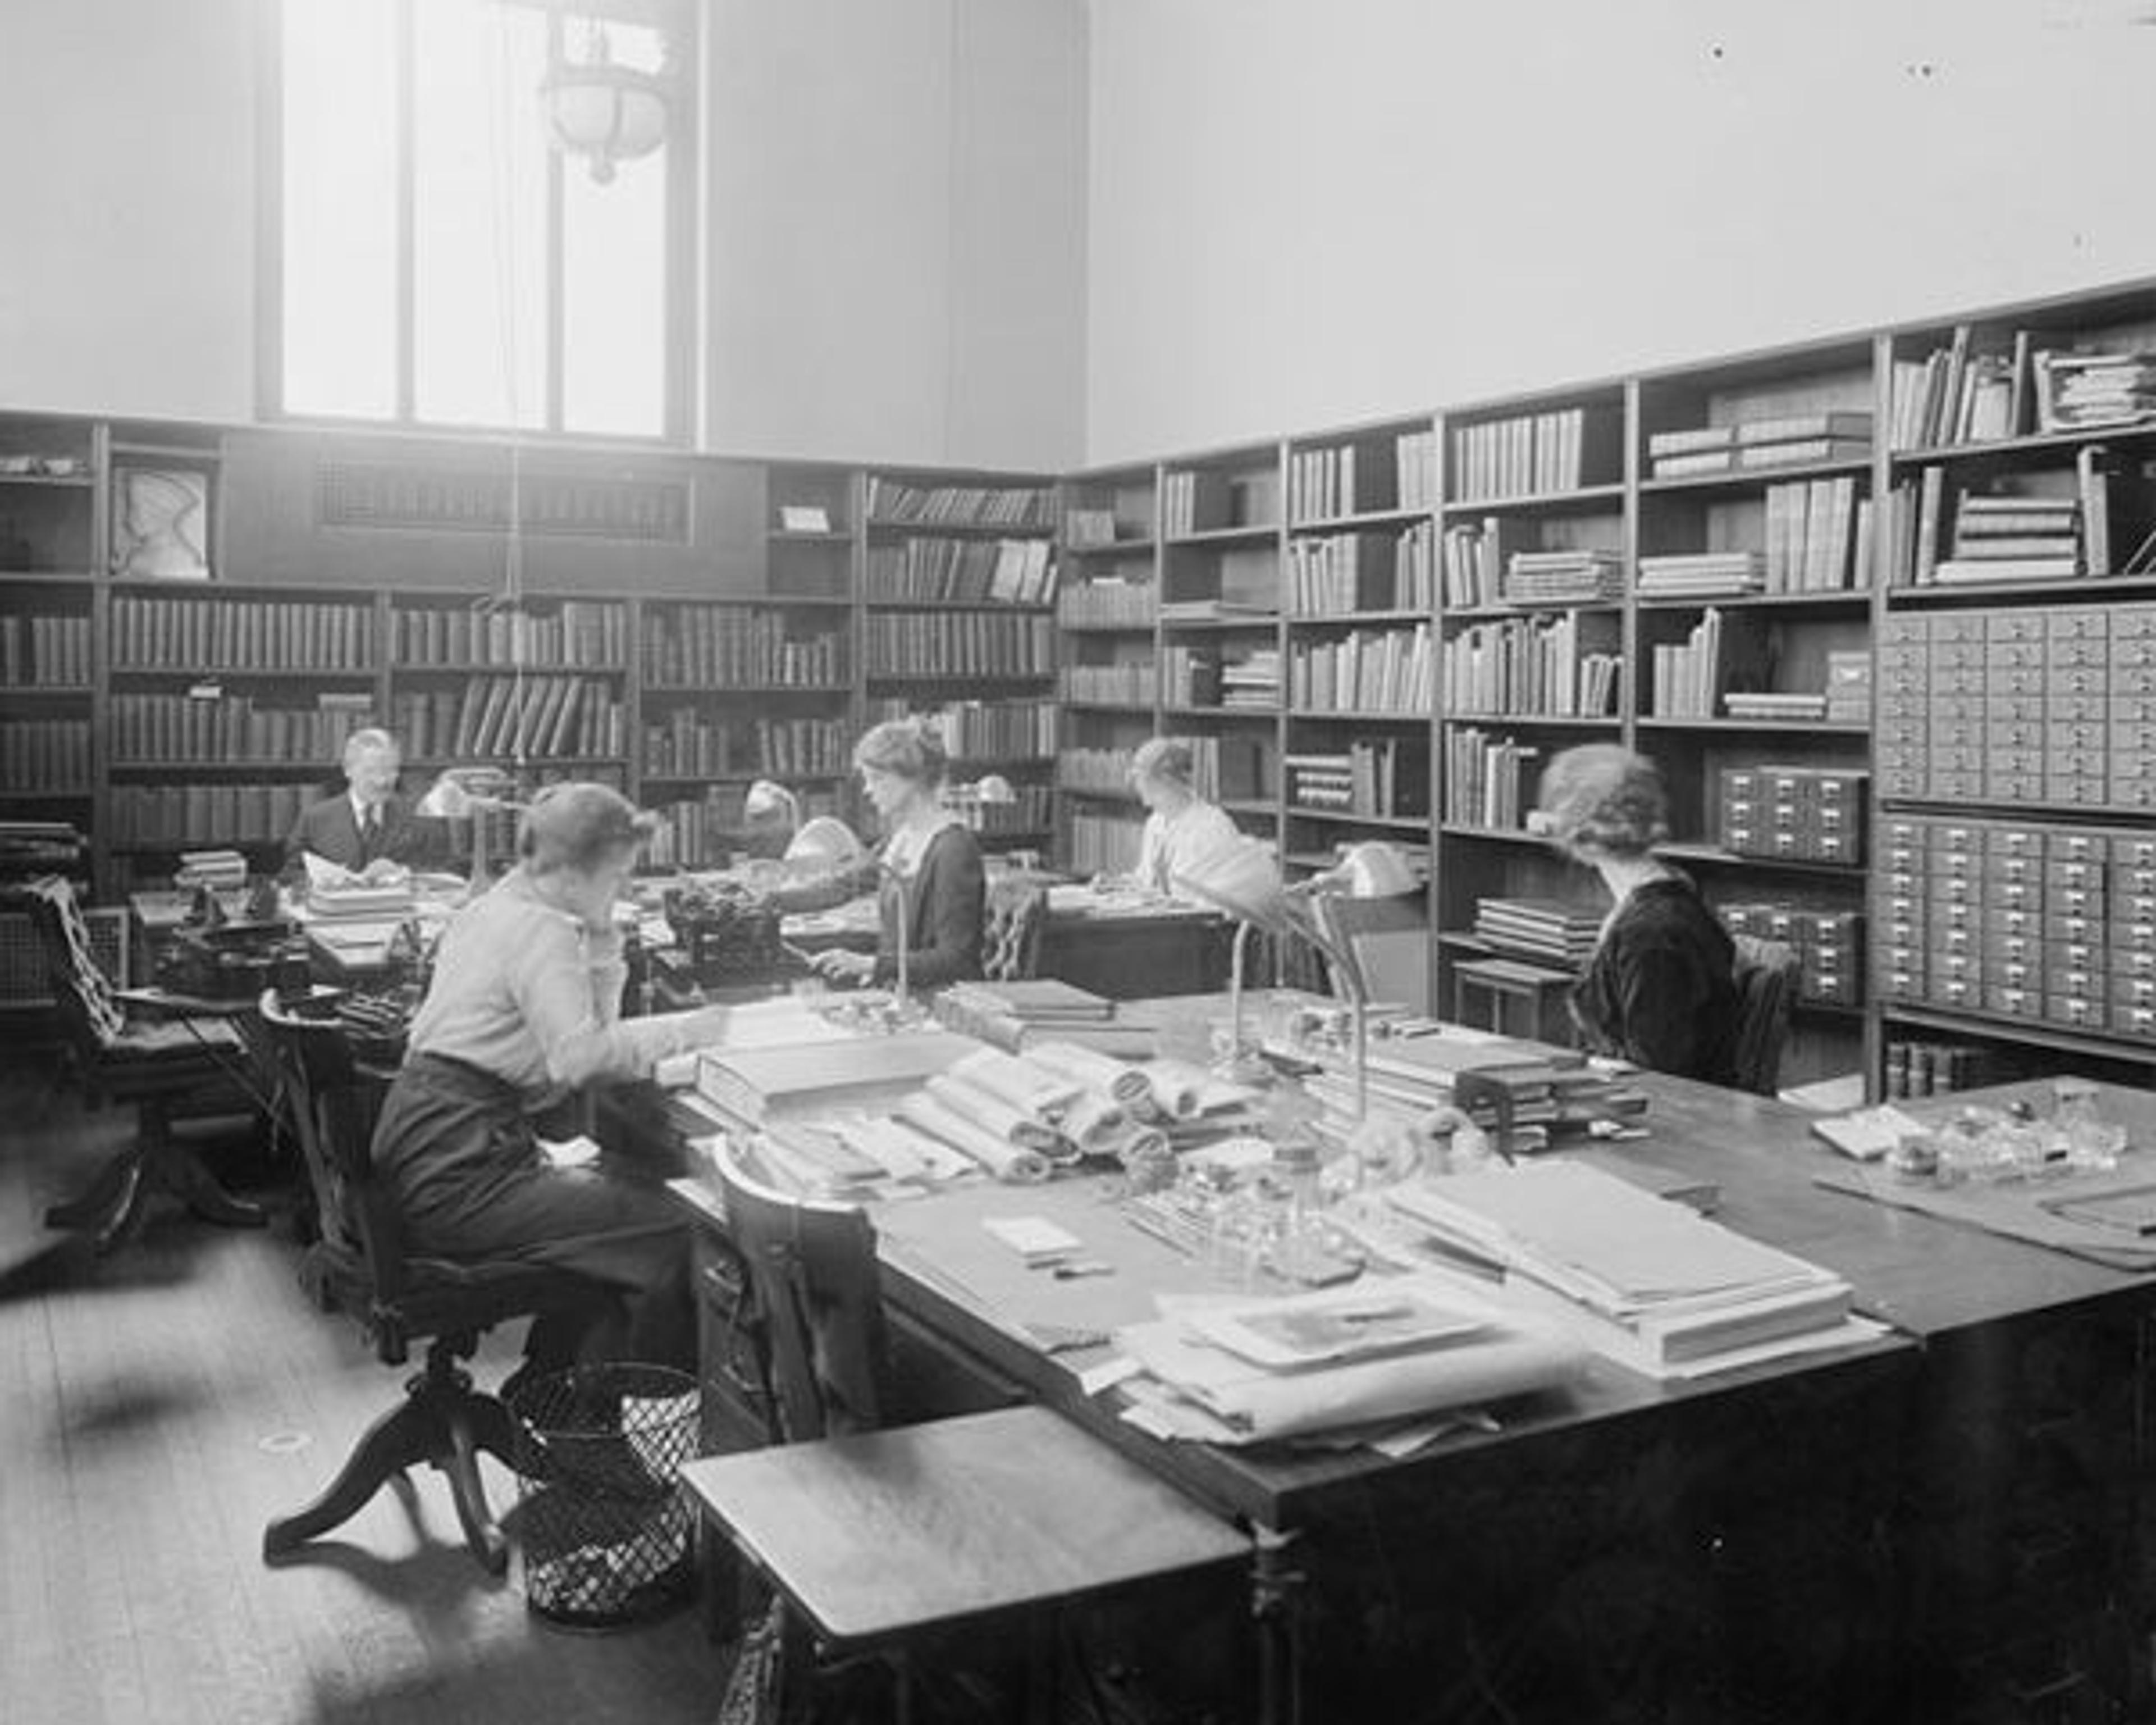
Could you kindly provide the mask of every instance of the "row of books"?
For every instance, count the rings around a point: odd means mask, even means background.
[[[1889,1099],[1922,1096],[1981,1087],[2000,1081],[2009,1075],[1999,1070],[1994,1051],[1977,1045],[1923,1040],[1895,1039],[1886,1043],[1883,1093]]]
[[[85,687],[94,677],[93,635],[90,617],[78,614],[7,615],[0,618],[0,688]]]
[[[237,599],[200,600],[115,595],[110,606],[111,655],[115,667],[129,670],[216,669],[371,670],[374,664],[373,608],[370,604]]]
[[[1399,506],[1404,510],[1435,510],[1441,501],[1439,463],[1439,433],[1434,429],[1400,434],[1394,444],[1396,481]]]
[[[675,614],[671,627],[648,628],[643,645],[642,673],[647,686],[696,686],[716,691],[746,687],[827,687],[844,684],[849,671],[844,634],[834,630],[797,634],[786,619],[774,613],[720,607],[684,607]]]
[[[1137,816],[1110,814],[1094,809],[1082,809],[1069,812],[1065,818],[1065,835],[1070,872],[1081,879],[1096,875],[1128,875],[1137,867],[1143,820]]]
[[[1368,532],[1301,538],[1290,542],[1286,561],[1286,608],[1290,616],[1312,617],[1383,609],[1430,609],[1435,595],[1426,562],[1419,565],[1414,553],[1415,545],[1426,540],[1428,523],[1423,523],[1399,536]]]
[[[1057,706],[1053,701],[960,701],[927,709],[901,699],[870,703],[867,716],[870,722],[913,716],[934,727],[954,762],[1048,757],[1055,754],[1058,729]]]
[[[870,476],[867,488],[867,516],[870,522],[1051,530],[1055,524],[1055,494],[1052,487],[915,486],[880,476]]]
[[[1052,828],[1054,814],[1054,788],[1047,784],[1022,782],[1011,786],[1011,800],[999,803],[973,802],[964,806],[965,819],[974,830],[989,834],[1046,833]]]
[[[1527,812],[1534,806],[1534,784],[1542,753],[1539,747],[1471,726],[1449,727],[1444,742],[1444,819],[1455,824],[1516,830],[1523,828]]]
[[[1710,718],[1715,716],[1722,692],[1729,685],[1730,629],[1721,609],[1710,606],[1688,631],[1682,642],[1655,644],[1652,649],[1649,712],[1657,718]]]
[[[2022,436],[2035,428],[2031,331],[2015,331],[2003,348],[1979,349],[1971,326],[1955,326],[1948,343],[1918,359],[1896,360],[1891,367],[1889,388],[1889,447],[1897,449],[1927,449]]]
[[[0,781],[11,787],[41,789],[86,789],[91,783],[91,726],[87,721],[74,719],[16,719],[0,723]]]
[[[119,845],[241,844],[281,841],[292,829],[302,809],[320,794],[319,787],[296,781],[261,783],[115,784],[112,788],[109,813],[110,841]]]
[[[1224,661],[1217,649],[1170,644],[1163,649],[1160,666],[1160,688],[1164,705],[1182,707],[1214,707],[1229,705]],[[1236,670],[1235,706],[1269,710],[1278,705],[1278,652],[1269,649],[1233,662]]]
[[[1091,548],[1110,546],[1121,542],[1147,540],[1151,535],[1150,521],[1134,521],[1127,525],[1120,521],[1115,507],[1074,506],[1065,509],[1061,536],[1067,546],[1075,548]]]
[[[1160,678],[1158,666],[1151,661],[1132,661],[1096,665],[1066,665],[1059,672],[1059,696],[1063,702],[1148,708],[1157,703],[1160,694]]]
[[[110,752],[116,762],[217,763],[259,762],[334,763],[349,732],[372,716],[365,703],[357,708],[319,695],[311,707],[264,706],[243,695],[201,700],[181,695],[116,694],[110,700]]]
[[[27,875],[57,872],[72,874],[87,864],[89,840],[73,823],[64,821],[11,819],[0,821],[0,877],[19,879]]]
[[[1106,578],[1065,584],[1058,594],[1058,621],[1066,627],[1150,629],[1155,619],[1158,589],[1150,582]]]
[[[1616,404],[1576,407],[1450,427],[1454,495],[1466,499],[1489,499],[1559,492],[1618,480],[1623,469],[1623,412]]]
[[[944,613],[872,614],[865,620],[862,648],[867,663],[882,675],[938,676],[988,675],[1052,675],[1056,658],[1054,620],[1047,615],[984,610]]]
[[[1051,603],[1057,583],[1050,541],[1042,538],[968,539],[910,536],[900,542],[870,546],[866,560],[865,594],[872,600],[944,602],[988,601],[1024,604]]]
[[[398,608],[391,616],[391,642],[397,663],[418,667],[476,665],[536,667],[588,667],[622,665],[629,659],[627,608],[608,602],[565,600],[551,610],[538,611],[512,605]]]
[[[654,869],[722,867],[730,865],[741,827],[741,800],[738,790],[723,793],[715,791],[699,799],[683,798],[656,805],[653,811],[660,817],[661,825],[645,846],[645,861]],[[827,793],[798,791],[804,819],[838,813],[836,798]]]
[[[1281,519],[1278,474],[1270,468],[1232,472],[1208,469],[1173,470],[1163,475],[1162,515],[1163,536],[1173,538],[1217,531],[1276,525]]]
[[[1601,913],[1557,900],[1537,898],[1486,897],[1477,901],[1473,925],[1473,933],[1493,947],[1554,963],[1562,968],[1576,968],[1590,957],[1599,936]]]
[[[1657,479],[1701,476],[1806,464],[1861,459],[1869,456],[1875,429],[1871,412],[1861,409],[1838,409],[1769,416],[1729,424],[1670,429],[1650,434],[1646,443],[1651,475]]]
[[[1573,717],[1603,717],[1615,713],[1621,664],[1621,619],[1613,613],[1573,610],[1548,616],[1499,619],[1470,625],[1443,644],[1441,684],[1447,711],[1456,715],[1533,715]]]
[[[1404,434],[1395,440],[1389,462],[1378,448],[1361,449],[1352,444],[1291,452],[1288,467],[1288,518],[1291,523],[1320,521],[1363,513],[1435,506],[1435,434],[1434,431]]]
[[[1859,495],[1861,483],[1856,475],[1842,476],[1769,486],[1765,495],[1763,592],[1771,594],[1840,591],[1867,585],[1871,576],[1875,513],[1871,498]]]
[[[1395,739],[1355,743],[1344,752],[1286,753],[1282,756],[1286,801],[1295,809],[1378,819],[1409,818],[1426,812],[1425,773],[1417,770],[1417,756]]]
[[[1430,625],[1421,623],[1411,629],[1353,630],[1337,639],[1296,644],[1288,660],[1288,695],[1292,710],[1300,712],[1343,711],[1426,715],[1436,710],[1438,649]]]
[[[1129,775],[1134,751],[1128,748],[1102,748],[1074,747],[1061,750],[1057,756],[1056,782],[1061,788],[1100,794],[1122,794],[1130,791]]]
[[[2133,461],[2116,461],[2103,444],[2092,443],[2076,452],[2073,472],[2020,474],[1994,481],[1989,490],[1949,490],[1944,467],[1928,465],[1915,480],[1901,481],[1894,492],[1889,574],[1897,584],[2057,578],[2156,572],[2156,490]]]
[[[590,757],[620,755],[627,747],[626,710],[608,680],[552,673],[520,675],[512,673],[479,675],[467,679],[461,691],[408,692],[392,698],[392,723],[408,756],[416,758],[469,759],[529,755]]]
[[[847,772],[855,732],[844,721],[825,718],[759,718],[732,723],[715,723],[692,708],[681,708],[644,727],[640,757],[645,774],[671,778],[710,778],[762,774],[776,777],[842,776]]]

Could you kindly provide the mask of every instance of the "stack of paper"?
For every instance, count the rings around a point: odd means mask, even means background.
[[[1758,1348],[1843,1328],[1849,1321],[1851,1291],[1846,1282],[1809,1262],[1735,1233],[1683,1206],[1663,1201],[1602,1170],[1574,1163],[1552,1162],[1408,1183],[1394,1190],[1391,1201],[1448,1243],[1507,1267],[1508,1286],[1529,1296],[1546,1293],[1595,1347],[1625,1363],[1657,1374],[1707,1363],[1728,1363]]]

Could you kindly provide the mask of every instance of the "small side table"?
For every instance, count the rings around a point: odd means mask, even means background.
[[[1460,959],[1453,964],[1453,1015],[1455,1022],[1533,1040],[1567,1043],[1571,1040],[1562,1004],[1573,980],[1570,974],[1509,957]]]

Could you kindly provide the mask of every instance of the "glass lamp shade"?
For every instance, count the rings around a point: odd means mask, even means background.
[[[665,85],[656,75],[613,63],[602,44],[593,45],[593,59],[584,63],[557,62],[547,72],[540,85],[541,109],[550,141],[560,151],[588,159],[593,180],[603,184],[613,177],[617,162],[648,155],[665,141],[668,110]]]

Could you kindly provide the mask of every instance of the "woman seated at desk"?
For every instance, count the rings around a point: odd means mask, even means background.
[[[664,1019],[621,1020],[619,1011],[627,968],[612,911],[652,822],[608,786],[566,783],[542,790],[524,816],[518,866],[454,918],[441,941],[430,990],[411,1024],[407,1058],[385,1100],[372,1146],[415,1250],[468,1260],[506,1256],[574,1270],[615,1293],[615,1309],[573,1318],[536,1318],[526,1343],[526,1370],[543,1372],[580,1361],[623,1356],[693,1369],[694,1337],[687,1231],[677,1208],[662,1191],[587,1168],[555,1168],[538,1150],[533,1118],[591,1081],[649,1076],[657,1060],[718,1037],[723,1009]]]
[[[1660,772],[1650,761],[1615,744],[1592,744],[1566,750],[1551,761],[1540,783],[1539,825],[1564,855],[1597,870],[1614,901],[1571,997],[1573,1015],[1589,1051],[1619,1057],[1650,1069],[1733,1086],[1739,1014],[1732,974],[1733,949],[1730,937],[1686,875],[1652,852],[1670,837],[1668,798]]]
[[[1142,830],[1135,880],[1142,889],[1173,894],[1178,876],[1202,875],[1209,861],[1241,845],[1242,834],[1226,812],[1199,798],[1194,787],[1194,757],[1188,742],[1178,737],[1153,737],[1139,747],[1133,757],[1129,773],[1135,791],[1149,812]]]
[[[896,984],[903,917],[908,988],[934,988],[981,976],[986,875],[975,834],[938,798],[949,765],[942,740],[918,721],[901,720],[877,724],[858,743],[853,759],[887,835],[880,859],[879,940],[875,955],[834,949],[817,955],[814,968],[829,980],[847,983]]]

